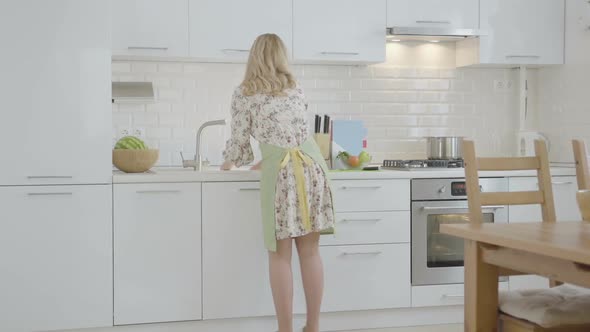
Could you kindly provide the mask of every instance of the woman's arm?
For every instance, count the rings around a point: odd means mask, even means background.
[[[225,161],[222,166],[222,170],[228,170],[235,166],[239,167],[248,164],[254,160],[254,156],[250,142],[251,132],[251,117],[248,103],[244,96],[242,95],[240,90],[236,89],[232,98],[231,109],[232,120],[231,121],[231,138],[227,141],[225,151],[222,153]]]

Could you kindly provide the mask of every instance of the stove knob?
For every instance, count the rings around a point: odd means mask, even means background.
[[[442,194],[446,192],[446,186],[442,186],[444,187],[442,187],[437,191],[441,194]]]

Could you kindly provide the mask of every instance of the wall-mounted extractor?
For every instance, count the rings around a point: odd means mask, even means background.
[[[438,27],[389,27],[387,30],[387,40],[391,42],[412,41],[434,42],[457,41],[464,40],[468,38],[475,38],[485,34],[480,29],[462,29]]]
[[[151,103],[155,102],[154,90],[152,82],[112,82],[112,103]]]

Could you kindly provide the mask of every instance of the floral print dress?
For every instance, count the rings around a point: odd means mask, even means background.
[[[254,156],[250,140],[251,136],[259,142],[273,145],[284,148],[294,148],[299,146],[309,138],[308,112],[303,91],[299,86],[293,89],[288,89],[285,96],[275,96],[260,94],[246,96],[242,94],[241,88],[237,88],[233,94],[231,107],[232,123],[231,137],[228,141],[223,155],[225,160],[235,163],[238,167],[253,162]],[[276,183],[275,209],[276,235],[277,240],[303,236],[311,232],[317,232],[334,227],[334,219],[331,190],[325,175],[320,165],[316,163],[304,166],[305,185],[310,213],[311,230],[305,230],[300,211],[293,166],[291,162],[285,167],[280,170]]]

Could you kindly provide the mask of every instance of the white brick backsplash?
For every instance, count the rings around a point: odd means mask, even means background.
[[[126,73],[131,72],[131,65],[130,63],[120,62],[113,62],[112,65],[112,72],[115,73]]]
[[[122,103],[120,103],[118,108],[119,112],[144,112],[146,108],[146,106],[142,104]]]
[[[309,78],[323,77],[334,78],[345,78],[350,77],[350,66],[314,66],[310,65],[304,67],[304,77]]]
[[[158,72],[165,73],[182,73],[183,71],[183,64],[179,63],[160,63],[157,68]]]
[[[158,123],[158,115],[155,113],[150,113],[144,112],[142,113],[137,113],[133,114],[133,125],[137,127],[138,126],[146,127],[147,126],[151,127],[152,126],[156,126]]]
[[[184,122],[184,114],[180,113],[160,113],[159,116],[159,125],[163,127],[167,127],[178,128],[182,127]]]
[[[130,127],[131,125],[131,114],[129,113],[124,113],[118,112],[113,114],[112,118],[113,126],[114,128],[119,127],[125,128],[126,127]]]
[[[427,63],[420,65],[424,55],[409,59],[413,54],[412,48],[406,48],[403,53],[388,57],[389,63],[369,66],[296,65],[291,68],[305,91],[311,123],[314,114],[328,114],[334,119],[362,119],[368,130],[368,149],[377,163],[386,158],[425,158],[425,143],[422,137],[433,135],[465,135],[482,142],[490,139],[489,135],[495,135],[492,142],[478,144],[478,151],[487,155],[511,155],[516,131],[515,122],[518,116],[518,97],[516,90],[497,94],[493,88],[493,79],[512,79],[516,85],[518,77],[512,69],[480,68],[457,69],[448,67],[448,60],[455,57],[451,47],[434,48]],[[229,118],[231,95],[243,78],[244,64],[125,61],[115,61],[113,65],[113,80],[142,80],[154,82],[157,102],[145,104],[113,104],[113,128],[145,127],[146,131],[146,143],[161,150],[159,165],[181,165],[178,150],[194,153],[194,142],[197,128],[205,121],[222,118]],[[213,163],[220,163],[222,150],[229,133],[229,126],[207,130],[203,153]],[[554,123],[566,122],[558,112],[549,107],[547,113],[555,119]],[[431,58],[440,55],[441,67],[436,67]],[[584,133],[583,126],[569,123],[568,128],[580,127],[579,132]],[[545,88],[546,99],[557,93]]]
[[[157,113],[166,112],[170,112],[171,108],[171,105],[166,103],[152,103],[146,105],[146,111],[149,112],[159,112]]]
[[[145,76],[144,74],[136,73],[132,73],[128,74],[119,74],[112,77],[112,80],[118,82],[144,82],[145,80]]]
[[[171,128],[146,128],[146,136],[147,138],[160,140],[167,139],[171,138],[172,130]]]
[[[162,101],[177,102],[183,99],[183,94],[182,90],[180,90],[169,88],[159,88],[158,91],[158,100]]]
[[[136,62],[131,64],[131,68],[133,72],[140,73],[152,73],[157,72],[157,65],[156,63],[146,62]]]

